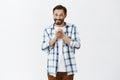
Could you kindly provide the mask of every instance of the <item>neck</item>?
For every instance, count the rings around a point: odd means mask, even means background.
[[[61,27],[65,26],[65,25],[64,21],[61,25],[56,25],[55,23],[55,26]]]

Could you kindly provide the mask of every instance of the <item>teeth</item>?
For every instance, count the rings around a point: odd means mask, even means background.
[[[59,20],[55,21],[58,22],[62,22]]]

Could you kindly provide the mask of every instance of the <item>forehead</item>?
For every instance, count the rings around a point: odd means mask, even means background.
[[[57,13],[64,14],[64,10],[62,9],[55,9],[53,13],[56,14]]]

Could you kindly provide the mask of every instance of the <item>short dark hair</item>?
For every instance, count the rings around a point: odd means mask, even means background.
[[[65,7],[61,5],[58,5],[54,7],[53,10],[53,14],[55,10],[58,9],[62,9],[63,10],[65,14],[67,14],[67,10],[66,7]]]

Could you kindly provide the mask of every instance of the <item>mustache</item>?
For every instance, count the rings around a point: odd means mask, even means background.
[[[56,21],[57,20],[62,21],[62,19],[53,19]]]

